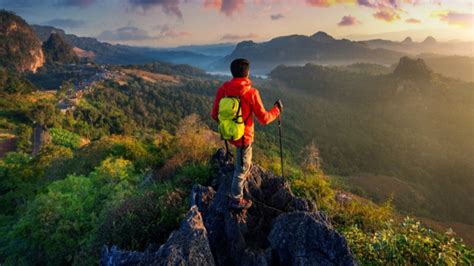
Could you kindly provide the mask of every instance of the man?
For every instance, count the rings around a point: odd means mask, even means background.
[[[217,91],[213,107],[211,113],[212,118],[218,122],[219,102],[224,97],[238,97],[240,101],[242,115],[245,126],[243,138],[229,142],[237,147],[237,153],[232,182],[230,207],[234,209],[240,210],[249,208],[253,202],[243,197],[243,190],[247,175],[250,169],[252,161],[252,144],[254,137],[254,124],[253,115],[255,115],[259,122],[264,125],[271,123],[279,116],[283,109],[283,105],[281,100],[276,101],[273,108],[267,112],[264,107],[261,99],[258,90],[252,87],[252,83],[249,78],[250,64],[248,60],[244,59],[236,59],[231,63],[230,67],[233,79],[224,83]]]

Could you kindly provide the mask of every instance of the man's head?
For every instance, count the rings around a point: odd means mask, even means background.
[[[231,72],[234,78],[245,78],[249,76],[250,64],[250,63],[248,60],[241,58],[233,60],[230,66]]]

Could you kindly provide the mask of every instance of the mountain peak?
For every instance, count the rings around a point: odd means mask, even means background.
[[[73,50],[73,47],[65,41],[63,37],[58,33],[52,32],[48,39],[43,45],[43,49],[47,62],[54,63],[52,62],[61,63],[77,63],[78,59],[76,55]]]
[[[41,47],[41,43],[28,23],[20,17],[13,13],[2,9],[0,9],[0,37],[2,41],[0,43],[0,66],[18,72],[30,71],[34,72],[44,64],[44,56]]]
[[[435,38],[431,36],[429,36],[421,43],[426,44],[436,44],[437,42]]]
[[[413,43],[413,42],[412,38],[408,36],[409,37],[407,37],[400,43],[405,44],[409,44]]]
[[[336,40],[330,35],[325,32],[321,31],[318,31],[318,32],[312,35],[311,38],[317,41],[324,42],[331,42]]]
[[[398,65],[394,71],[394,74],[399,77],[406,79],[415,79],[413,80],[428,79],[430,78],[432,72],[430,68],[428,67],[423,59],[419,58],[415,59],[406,56],[401,58]]]

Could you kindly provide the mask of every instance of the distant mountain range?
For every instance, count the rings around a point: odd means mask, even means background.
[[[390,65],[398,61],[405,53],[390,50],[383,48],[372,48],[365,44],[344,39],[338,40],[324,32],[318,32],[310,36],[300,35],[293,35],[278,37],[266,42],[260,43],[256,43],[252,41],[240,42],[232,53],[213,65],[213,68],[219,69],[226,68],[231,61],[236,58],[243,57],[248,58],[252,63],[255,71],[260,72],[267,72],[272,69],[281,64],[301,65],[309,62],[321,64],[348,64],[362,62]]]
[[[233,59],[242,57],[250,60],[255,74],[266,74],[279,65],[303,65],[310,63],[325,65],[345,65],[357,63],[369,63],[390,66],[397,64],[400,58],[404,56],[422,57],[427,63],[429,67],[444,75],[469,81],[474,81],[474,57],[472,57],[474,43],[457,41],[445,42],[439,42],[430,36],[421,42],[414,42],[409,36],[400,42],[379,39],[364,41],[353,41],[346,39],[337,39],[324,32],[320,31],[310,36],[300,35],[293,35],[278,37],[266,42],[258,43],[251,41],[244,41],[238,44],[233,52],[213,64],[211,68],[215,70],[227,69],[229,64]]]
[[[233,59],[241,57],[248,58],[252,63],[253,74],[266,74],[279,65],[303,65],[310,63],[325,65],[347,65],[357,63],[364,63],[394,66],[402,56],[414,56],[423,58],[429,67],[435,71],[444,75],[469,81],[474,81],[474,57],[472,57],[474,43],[457,41],[441,42],[432,37],[427,37],[423,42],[414,42],[409,36],[400,42],[379,39],[363,41],[353,41],[346,39],[337,39],[324,32],[320,31],[310,36],[300,35],[281,36],[262,43],[256,43],[252,41],[244,41],[237,44],[229,43],[202,45],[189,45],[172,48],[162,48],[138,47],[102,42],[92,37],[81,37],[71,34],[67,34],[64,30],[49,26],[32,25],[31,27],[36,35],[33,39],[46,43],[52,33],[56,33],[69,45],[73,47],[74,52],[81,58],[87,58],[99,64],[144,64],[159,61],[176,64],[186,64],[206,70],[217,71],[227,71],[230,63]],[[23,65],[32,63],[32,70],[37,68],[42,59],[39,53],[32,62],[24,62]],[[4,16],[12,16],[7,11]],[[6,32],[11,30],[4,28]]]
[[[358,42],[365,45],[373,49],[381,48],[410,54],[414,55],[422,53],[434,53],[448,55],[456,55],[473,56],[474,50],[473,52],[474,42],[451,41],[449,42],[438,42],[433,36],[428,36],[424,41],[420,42],[414,42],[411,37],[406,37],[403,41],[399,42],[387,40],[377,39],[365,41]]]
[[[50,26],[32,25],[32,27],[42,42],[45,42],[52,33],[56,33],[63,37],[69,44],[80,49],[76,49],[79,56],[83,55],[91,58],[97,63],[104,64],[139,64],[150,63],[158,60],[176,64],[189,64],[198,67],[204,68],[212,62],[219,58],[210,52],[203,54],[191,51],[186,51],[182,48],[177,50],[143,47],[137,47],[122,45],[114,45],[104,42],[99,42],[96,38],[88,37],[81,37],[71,34],[66,34],[64,30]],[[198,47],[194,47],[193,50],[199,50]],[[208,46],[204,46],[209,50]]]

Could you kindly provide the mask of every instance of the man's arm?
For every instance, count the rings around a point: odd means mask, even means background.
[[[267,112],[265,109],[258,91],[256,89],[253,97],[254,99],[252,108],[255,115],[260,123],[264,125],[271,123],[273,121],[279,116],[280,112],[279,107],[275,106]]]
[[[223,90],[221,86],[217,91],[213,106],[211,112],[211,117],[216,121],[218,121],[218,114],[219,102],[223,96]]]

